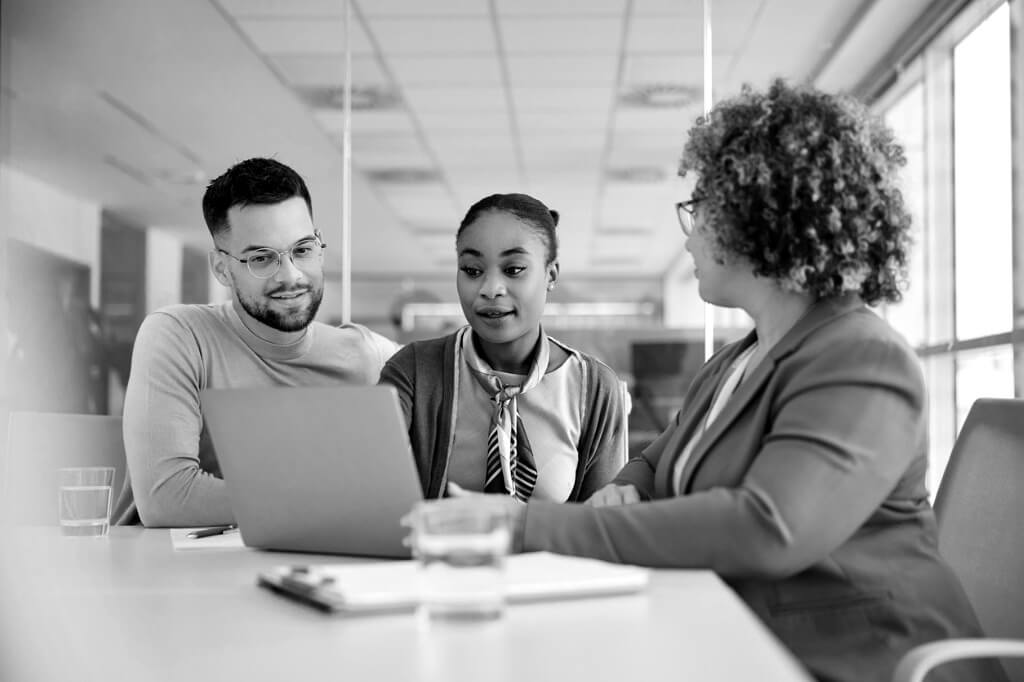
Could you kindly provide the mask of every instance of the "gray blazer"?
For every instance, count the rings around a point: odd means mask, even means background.
[[[974,636],[981,632],[960,584],[938,553],[935,523],[924,482],[928,459],[924,381],[915,354],[888,325],[853,296],[817,303],[750,373],[696,444],[682,474],[682,496],[673,493],[672,468],[690,436],[697,431],[734,359],[756,339],[756,332],[718,352],[699,372],[674,423],[639,456],[629,460],[614,482],[635,485],[646,501],[628,506],[593,508],[582,505],[528,504],[522,538],[524,549],[550,551],[655,567],[714,569],[814,674],[825,680],[887,680],[898,658],[915,643],[951,636]],[[961,679],[1000,679],[998,672],[948,666],[935,671]]]

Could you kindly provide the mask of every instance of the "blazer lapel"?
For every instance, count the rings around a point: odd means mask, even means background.
[[[659,495],[670,496],[674,494],[672,476],[677,461],[687,443],[700,429],[709,410],[717,387],[724,378],[725,372],[739,353],[733,349],[724,350],[722,357],[715,359],[717,365],[714,369],[708,368],[707,376],[701,378],[701,382],[688,402],[679,412],[672,436],[666,443],[655,474],[655,489]]]
[[[772,375],[779,361],[797,349],[809,334],[830,320],[864,305],[856,295],[848,295],[832,300],[820,301],[812,306],[804,317],[795,324],[776,345],[772,347],[762,362],[741,383],[713,422],[697,441],[682,474],[680,490],[687,492],[694,472],[714,444],[742,413]],[[718,372],[718,379],[712,383],[712,393],[725,378],[736,356],[751,344],[745,340],[736,344],[737,351],[727,362],[723,371]],[[710,406],[710,400],[697,414],[703,418]],[[747,338],[756,337],[756,332],[752,332]]]

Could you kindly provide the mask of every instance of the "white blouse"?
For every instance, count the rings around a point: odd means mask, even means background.
[[[703,424],[697,428],[683,449],[673,468],[673,490],[676,495],[682,494],[681,485],[683,472],[695,445],[708,427],[719,414],[735,391],[744,376],[748,364],[758,345],[756,341],[742,353],[733,363],[729,374],[719,388],[705,417]]]

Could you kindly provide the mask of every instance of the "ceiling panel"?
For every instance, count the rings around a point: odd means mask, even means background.
[[[375,188],[401,219],[407,224],[433,226],[455,223],[458,211],[451,197],[441,184],[412,185],[376,183]]]
[[[373,151],[378,152],[398,152],[403,153],[422,152],[423,148],[419,137],[411,132],[376,132],[360,129],[352,130],[352,141],[354,154],[361,154]]]
[[[610,14],[621,15],[624,11],[627,4],[626,0],[589,0],[582,2],[575,0],[495,0],[499,14],[505,16],[521,14],[536,15],[564,15],[585,16],[595,14]]]
[[[457,16],[487,15],[489,11],[489,0],[423,0],[353,0],[366,17],[391,16],[399,16],[404,17],[425,15],[446,17]],[[333,0],[338,3],[343,0]]]
[[[534,56],[516,55],[508,57],[507,62],[510,83],[513,88],[568,86],[593,86],[614,87],[618,60],[617,54],[609,54],[578,56]]]
[[[277,55],[270,58],[273,65],[289,83],[298,86],[328,86],[343,87],[345,79],[345,61],[343,53],[328,55]],[[352,58],[352,82],[356,86],[394,87],[390,79],[380,66],[376,57],[371,55],[359,55]]]
[[[781,3],[768,3],[761,14],[758,23],[745,35],[744,56],[757,54],[757,58],[746,58],[734,65],[729,77],[730,84],[748,82],[762,88],[774,77],[783,76],[792,81],[799,81],[806,77],[826,54],[839,33],[859,7],[857,3],[845,2],[841,0],[823,0],[816,7],[816,12],[794,12],[797,0]]]
[[[632,53],[656,53],[660,52],[677,53],[681,51],[701,51],[703,24],[699,21],[693,21],[684,16],[636,16],[630,23],[626,46],[627,50]],[[713,40],[713,48],[720,51],[735,52],[752,18],[752,11],[748,11],[738,16],[725,17],[714,23]]]
[[[403,90],[405,101],[417,112],[447,111],[462,112],[472,112],[505,111],[507,104],[505,89],[494,87],[480,87],[478,88],[407,88]]]
[[[622,37],[622,22],[619,16],[601,17],[581,17],[577,15],[568,17],[518,18],[504,18],[501,23],[501,31],[506,54],[564,54],[568,53],[615,54],[621,49]]]
[[[357,130],[361,132],[386,132],[410,133],[413,129],[411,120],[406,112],[401,110],[385,111],[365,111],[353,110],[351,114],[351,123],[353,131]],[[317,109],[313,111],[313,116],[325,131],[335,134],[342,132],[344,127],[344,111],[336,109]]]
[[[441,88],[454,86],[469,87],[499,87],[502,83],[502,76],[498,59],[496,55],[481,54],[468,58],[464,56],[442,56],[390,57],[388,62],[394,76],[404,87],[436,87]]]
[[[346,29],[344,20],[329,18],[305,19],[277,19],[243,18],[238,20],[239,28],[260,51],[271,54],[343,54],[345,50]],[[351,28],[353,54],[372,54],[373,49],[359,21],[354,21]]]
[[[521,112],[539,112],[555,110],[587,110],[598,109],[606,112],[615,100],[615,94],[613,88],[597,87],[550,88],[525,87],[512,89],[512,97],[517,110]]]
[[[450,133],[430,136],[429,141],[430,145],[439,156],[451,161],[453,166],[479,165],[482,161],[486,161],[489,165],[493,164],[495,158],[510,160],[514,158],[515,150],[515,144],[509,135],[477,135],[469,136]]]
[[[606,128],[610,117],[606,109],[581,112],[539,111],[535,112],[523,112],[516,115],[520,129],[525,136],[535,132],[570,131],[574,132],[581,130],[586,131],[601,130]]]
[[[231,15],[250,17],[307,17],[344,16],[344,0],[289,0],[285,3],[278,0],[213,0]]]
[[[699,48],[693,52],[670,54],[627,54],[624,62],[623,85],[659,83],[682,83],[700,86],[703,81],[703,60]],[[723,57],[729,57],[728,53],[715,55],[713,65]]]
[[[353,111],[353,242],[359,272],[400,273],[450,267],[450,234],[470,203],[494,192],[527,191],[562,211],[563,268],[593,277],[592,268],[658,273],[682,248],[671,203],[686,195],[687,183],[674,176],[683,143],[702,106],[656,106],[687,95],[668,86],[692,86],[697,97],[701,83],[701,0],[354,0],[353,85],[395,95],[388,108]],[[243,157],[275,154],[304,174],[318,198],[318,221],[331,241],[339,234],[341,109],[320,105],[312,89],[343,86],[344,0],[217,0],[185,4],[151,0],[51,3],[11,0],[19,15],[34,15],[26,42],[39,41],[12,71],[24,89],[13,99],[12,159],[74,192],[152,224],[198,228],[196,240],[206,243],[196,208],[201,185],[185,185],[192,170],[167,139],[185,145],[208,177]],[[798,80],[813,67],[859,4],[832,0],[714,0],[714,82],[716,98],[732,94],[744,80],[763,85],[774,72]],[[80,111],[66,99],[104,90],[117,94],[166,138],[150,136],[119,112]],[[439,235],[413,239],[407,225],[434,227]],[[424,242],[443,244],[444,254],[427,257]],[[47,65],[67,77],[49,87]],[[637,255],[623,256],[630,240],[643,246]],[[637,228],[644,237],[630,237],[625,228]],[[396,245],[385,254],[378,246],[385,241]]]
[[[368,19],[369,28],[387,55],[429,55],[494,54],[496,49],[492,25],[489,17],[444,17],[424,16],[415,18],[401,19],[388,17]]]
[[[572,167],[577,165],[588,166],[595,166],[600,165],[604,150],[602,145],[560,145],[534,139],[527,138],[522,145],[522,156],[528,168],[551,166],[551,165]]]
[[[637,108],[621,107],[616,110],[614,120],[615,131],[643,132],[660,131],[671,132],[688,129],[695,118],[701,112],[699,104],[695,106],[684,108]]]
[[[665,15],[684,16],[691,22],[700,22],[703,15],[703,0],[632,0],[632,10],[634,16],[642,16],[654,14]],[[722,0],[718,0],[712,5],[713,9],[719,6]],[[744,0],[750,4],[754,0]],[[758,0],[763,2],[766,0]]]
[[[511,124],[506,110],[495,110],[483,112],[462,110],[456,111],[443,111],[417,111],[417,119],[428,136],[454,132],[459,132],[466,135],[471,135],[483,133],[500,133],[509,134]]]
[[[447,169],[473,168],[478,170],[483,163],[488,167],[501,166],[515,168],[517,163],[515,148],[511,144],[491,147],[482,152],[481,147],[473,148],[453,148],[445,147],[435,148],[435,154],[442,166]]]

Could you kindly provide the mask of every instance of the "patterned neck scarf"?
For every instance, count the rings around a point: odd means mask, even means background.
[[[463,332],[460,342],[463,356],[475,379],[489,394],[494,407],[488,438],[485,483],[484,492],[507,494],[523,502],[528,501],[536,485],[537,471],[529,441],[518,412],[518,397],[541,382],[547,370],[550,357],[549,341],[541,328],[539,348],[524,382],[517,386],[506,385],[490,366],[480,357],[475,348],[471,330],[468,326]]]

